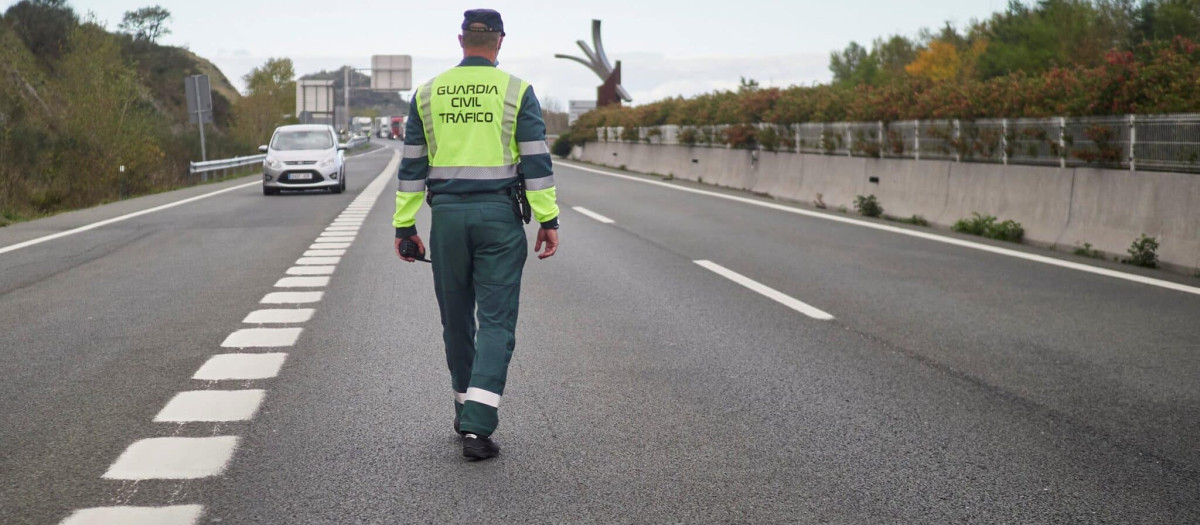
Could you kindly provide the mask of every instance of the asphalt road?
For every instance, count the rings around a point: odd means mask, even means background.
[[[1200,521],[1200,295],[680,190],[700,186],[647,184],[559,164],[556,169],[563,223],[560,255],[527,264],[518,344],[501,410],[499,459],[466,464],[451,429],[451,399],[428,265],[400,263],[391,253],[391,150],[350,159],[348,193],[265,196],[247,179],[140,199],[0,229],[0,247],[222,189],[230,191],[0,255],[0,524],[59,524],[80,509],[135,505],[199,516],[196,523],[1187,523]],[[171,468],[133,456],[143,439],[224,437],[236,444],[212,475],[131,475],[128,468]],[[180,391],[265,391],[261,403],[244,422],[154,422]],[[241,380],[192,379],[215,354],[287,354],[276,377]],[[330,234],[353,232],[360,204],[370,204],[363,225],[337,262],[297,264],[321,233],[337,220]],[[242,322],[257,309],[315,309],[308,321],[275,325]],[[224,347],[258,326],[303,330],[264,336],[279,347]],[[327,282],[278,287],[301,267],[336,266]],[[263,305],[264,295],[279,292],[324,292],[314,304]],[[186,448],[160,458],[206,458],[215,454]],[[759,284],[748,287],[727,278],[731,271]],[[417,223],[427,233],[428,212]]]

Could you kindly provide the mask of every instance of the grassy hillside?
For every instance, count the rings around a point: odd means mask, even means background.
[[[207,126],[206,137],[210,159],[250,153],[254,146],[237,142],[227,132],[239,94],[215,66],[184,49],[162,46],[123,34],[111,33],[95,23],[84,22],[61,0],[26,0],[12,6],[0,17],[0,225],[24,219],[194,183],[187,175],[188,161],[200,159],[197,126],[188,124],[183,79],[190,74],[209,74],[213,90],[215,125]],[[118,167],[127,167],[123,176]]]

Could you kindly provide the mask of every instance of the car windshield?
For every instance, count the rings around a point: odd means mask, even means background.
[[[313,150],[321,150],[333,148],[333,140],[329,132],[320,130],[298,130],[296,131],[281,131],[276,134],[272,142],[271,148],[278,151]]]

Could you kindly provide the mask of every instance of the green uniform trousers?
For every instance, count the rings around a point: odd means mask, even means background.
[[[505,387],[508,367],[514,350],[521,278],[528,248],[522,222],[515,216],[509,196],[494,194],[452,195],[442,194],[433,197],[430,245],[436,296],[440,307],[446,356],[455,395],[455,407],[461,431],[489,437],[498,425],[498,406]]]

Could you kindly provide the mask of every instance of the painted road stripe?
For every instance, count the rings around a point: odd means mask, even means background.
[[[582,207],[576,206],[572,208],[578,212],[599,222],[606,224],[613,224],[615,221],[604,216],[591,211]]]
[[[306,275],[332,275],[337,266],[296,266],[289,268],[286,272],[287,275],[297,275],[301,276]]]
[[[275,287],[282,288],[315,288],[324,287],[328,285],[330,277],[326,276],[303,276],[301,277],[286,277],[282,278],[275,283]]]
[[[316,310],[310,309],[298,308],[300,309],[265,309],[254,311],[247,315],[243,322],[247,324],[286,324],[303,323],[309,321]]]
[[[334,225],[329,227],[324,230],[328,232],[345,231],[358,231],[361,227],[357,225]]]
[[[244,421],[253,418],[265,395],[265,391],[260,389],[227,391],[219,390],[207,390],[180,392],[164,407],[154,419],[155,422],[217,422]]]
[[[333,238],[319,237],[314,240],[314,245],[309,248],[313,249],[323,244],[346,244],[342,248],[347,248],[354,239],[353,237],[346,238],[344,237]]]
[[[162,479],[195,479],[209,477],[221,474],[232,457],[239,440],[237,436],[215,436],[202,438],[178,437],[148,438],[137,441],[128,447],[102,477],[106,479],[135,480]]]
[[[342,242],[355,239],[357,235],[357,232],[326,232],[328,233],[323,233],[316,239],[321,240],[325,240],[331,242]]]
[[[116,506],[110,507],[101,507],[77,510],[64,520],[59,525],[195,525],[199,520],[203,512],[203,507],[199,505],[180,505],[178,506],[151,507]]]
[[[309,250],[303,253],[303,257],[315,257],[336,256],[340,256],[344,255],[346,250],[342,249],[321,249],[317,250]]]
[[[263,353],[261,354],[219,354],[213,356],[193,375],[193,379],[202,380],[246,380],[267,379],[276,377],[286,358],[287,353]]]
[[[361,218],[336,218],[332,224],[337,225],[362,225],[365,219]]]
[[[313,250],[326,249],[344,249],[349,248],[352,243],[350,242],[323,242],[319,240],[309,248]]]
[[[335,265],[339,263],[342,257],[302,257],[295,262],[296,265]]]
[[[303,329],[298,327],[290,327],[286,328],[252,328],[240,329],[230,334],[220,346],[227,348],[247,348],[280,347],[294,346]]]
[[[863,221],[850,218],[822,213],[731,195],[680,186],[673,184],[605,171],[582,166],[573,163],[561,162],[573,169],[648,184],[655,185],[681,191],[739,202],[805,216],[889,232],[1025,260],[1102,276],[1193,294],[1200,295],[1200,288],[1167,281],[1054,258],[930,233]]]
[[[96,222],[88,225],[26,241],[0,248],[0,254],[17,250],[52,240],[76,234],[144,215],[157,212],[217,195],[261,184],[260,182],[252,182],[165,204],[151,208]]]
[[[823,320],[833,320],[833,316],[808,304],[793,298],[742,275],[709,261],[702,260],[695,263],[732,281],[814,319]]]
[[[323,298],[323,292],[319,291],[308,291],[304,292],[275,292],[269,293],[259,302],[262,304],[304,304],[318,302]]]

